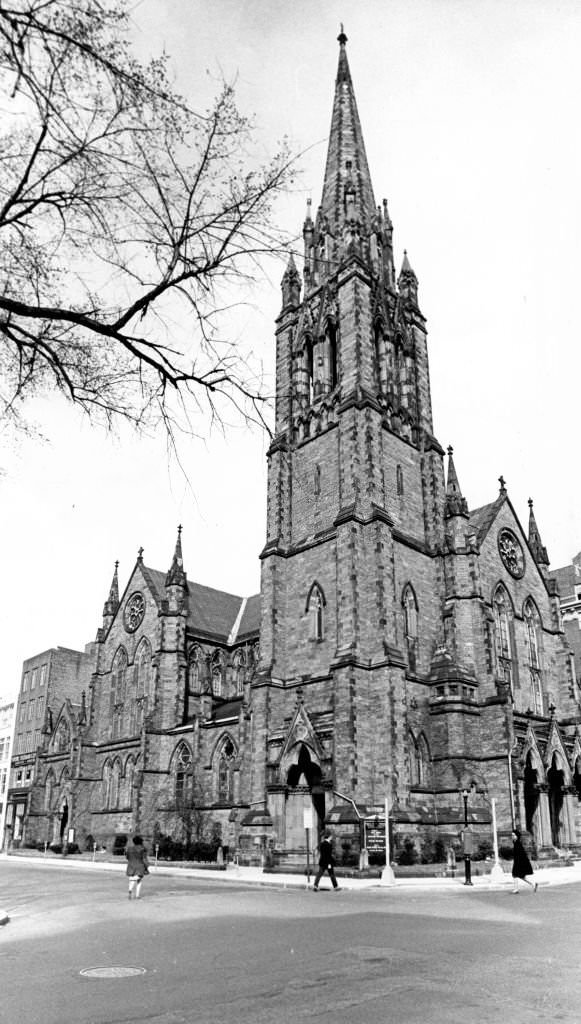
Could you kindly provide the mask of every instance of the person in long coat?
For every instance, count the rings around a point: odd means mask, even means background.
[[[128,896],[130,900],[134,894],[136,899],[140,898],[141,887],[142,881],[144,876],[149,873],[149,865],[147,852],[143,844],[142,836],[134,835],[125,848],[125,855],[128,862],[126,872],[129,879]]]
[[[512,874],[514,886],[512,892],[518,894],[518,880],[522,880],[532,887],[535,893],[538,887],[534,880],[529,880],[528,876],[533,876],[533,869],[529,858],[523,846],[519,831],[515,829],[512,833],[513,845],[513,861]]]
[[[334,871],[334,861],[332,848],[331,835],[329,832],[324,832],[319,847],[319,869],[314,882],[313,890],[318,891],[320,881],[325,871],[327,871],[331,880],[334,891],[340,888],[337,882]]]

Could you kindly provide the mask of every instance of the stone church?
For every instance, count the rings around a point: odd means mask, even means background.
[[[482,839],[490,838],[491,804],[494,799],[501,836],[515,823],[529,832],[538,853],[581,846],[581,704],[572,662],[563,630],[557,589],[531,506],[526,530],[521,524],[503,482],[491,503],[470,512],[449,447],[446,455],[433,431],[426,320],[419,306],[418,281],[407,255],[396,272],[389,207],[375,200],[346,52],[346,37],[341,31],[330,135],[320,206],[306,213],[302,274],[291,256],[282,281],[282,307],[276,325],[276,423],[268,458],[267,535],[261,558],[261,593],[245,600],[192,582],[185,574],[180,528],[169,572],[148,568],[141,553],[121,596],[116,569],[98,633],[88,689],[55,708],[40,751],[27,825],[27,838],[56,839],[65,814],[80,846],[88,836],[105,843],[136,829],[148,838],[210,830],[243,859],[267,850],[282,863],[305,854],[305,824],[312,823],[311,841],[329,824],[346,859],[358,854],[365,835],[362,823],[380,815],[387,797],[396,851],[406,839],[418,849],[457,834],[466,813]]]

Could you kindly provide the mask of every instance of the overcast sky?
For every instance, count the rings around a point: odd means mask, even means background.
[[[501,473],[525,531],[530,495],[553,569],[568,563],[581,548],[580,493],[578,454],[580,365],[577,307],[581,269],[580,192],[581,3],[526,0],[356,0],[187,0],[143,0],[134,6],[135,38],[141,57],[167,49],[177,84],[194,105],[204,106],[217,75],[235,78],[241,108],[256,118],[266,155],[284,133],[305,154],[300,185],[278,213],[287,228],[301,230],[307,196],[319,205],[338,53],[336,38],[342,21],[349,40],[347,49],[377,202],[388,198],[398,264],[405,247],[419,280],[420,305],[428,321],[435,434],[443,445],[453,444],[460,483],[471,509],[495,499]],[[117,558],[123,588],[142,544],[146,564],[165,571],[170,565],[178,523],[182,523],[185,568],[192,580],[245,596],[259,590],[259,555],[265,536],[266,439],[240,427],[181,444],[181,455],[187,476],[168,459],[163,438],[106,437],[57,400],[48,398],[31,409],[47,436],[44,443],[22,439],[2,452],[0,485],[2,590],[0,598],[0,696],[11,697],[18,690],[23,660],[57,644],[80,649],[95,636]],[[273,321],[280,308],[279,269],[254,295],[255,308],[240,312],[239,327],[272,372],[274,351]]]

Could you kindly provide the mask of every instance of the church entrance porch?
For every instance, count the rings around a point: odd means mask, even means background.
[[[279,805],[279,850],[280,864],[306,864],[307,856],[307,827],[308,831],[309,859],[313,863],[325,818],[325,795],[320,766],[312,759],[310,749],[303,743],[293,751],[294,759],[286,774],[284,795]]]

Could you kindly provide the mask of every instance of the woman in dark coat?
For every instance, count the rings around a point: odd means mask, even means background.
[[[512,874],[514,886],[512,893],[518,893],[518,880],[521,879],[533,888],[534,893],[537,891],[537,883],[529,880],[526,876],[533,876],[533,869],[528,856],[522,844],[519,831],[515,829],[512,833],[513,845],[513,861]]]
[[[130,900],[135,892],[135,898],[139,899],[142,881],[144,876],[149,873],[149,864],[146,850],[144,846],[141,836],[136,835],[128,843],[125,850],[125,855],[128,862],[126,871],[129,881],[128,897]]]
[[[323,833],[319,849],[319,869],[314,882],[313,890],[318,891],[319,887],[319,883],[325,871],[327,871],[331,880],[334,890],[338,890],[339,888],[334,871],[334,861],[332,847],[331,834],[327,831]]]

